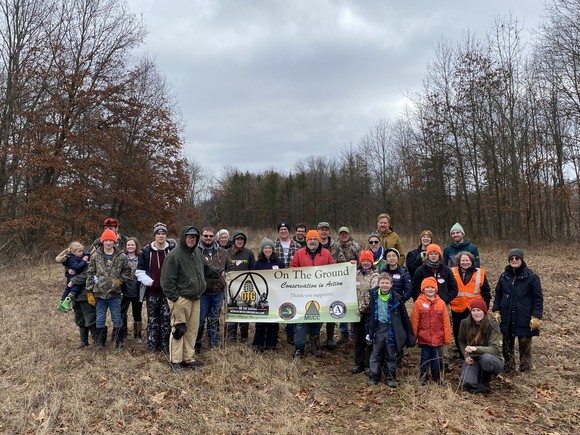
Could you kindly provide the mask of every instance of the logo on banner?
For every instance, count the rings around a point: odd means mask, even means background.
[[[228,312],[236,314],[254,314],[267,316],[269,312],[268,294],[269,290],[267,281],[258,273],[248,272],[239,275],[230,282],[228,288]]]
[[[317,301],[313,300],[306,302],[305,308],[306,310],[304,317],[305,320],[319,320],[320,318],[320,305]]]
[[[290,320],[294,318],[296,314],[297,311],[295,305],[289,302],[285,302],[280,306],[278,311],[279,315],[280,318],[284,320]]]
[[[340,319],[346,316],[347,309],[345,304],[341,301],[335,301],[330,305],[329,310],[330,316],[336,319]]]

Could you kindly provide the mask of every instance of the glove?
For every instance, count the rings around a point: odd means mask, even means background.
[[[501,315],[500,311],[494,311],[493,310],[492,315],[499,324],[501,324]]]
[[[174,326],[173,336],[176,340],[180,340],[183,337],[187,330],[187,325],[184,323],[179,323]]]
[[[95,306],[96,306],[96,301],[92,292],[87,292],[87,301],[90,305]]]
[[[542,320],[536,317],[532,316],[530,322],[529,327],[531,331],[537,330],[540,328],[542,321]]]
[[[113,279],[112,281],[114,286],[119,287],[121,287],[122,283],[120,279],[116,278],[118,279]]]
[[[367,345],[371,345],[372,343],[372,341],[369,334],[367,334],[365,338],[366,342]]]

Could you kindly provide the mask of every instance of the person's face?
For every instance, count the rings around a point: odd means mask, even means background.
[[[384,278],[383,278],[379,280],[379,286],[382,294],[387,294],[390,290],[392,286],[392,281],[388,279]]]
[[[279,236],[281,240],[287,240],[289,237],[289,231],[287,227],[281,227],[279,231]]]
[[[243,248],[245,243],[245,239],[243,237],[239,237],[235,239],[234,242],[237,248]]]
[[[273,248],[270,246],[265,246],[262,250],[263,253],[266,258],[268,258],[272,255],[273,251]]]
[[[195,247],[197,243],[198,237],[197,235],[189,234],[185,237],[186,245],[189,249],[191,249]]]
[[[167,236],[166,232],[162,231],[158,231],[154,236],[155,243],[159,245],[163,245],[166,242]]]
[[[424,247],[425,247],[432,243],[432,239],[431,238],[428,234],[424,234],[421,238],[421,242]]]
[[[82,258],[84,253],[84,247],[80,247],[73,251],[73,254],[75,257]]]
[[[469,269],[472,265],[472,262],[470,258],[466,255],[462,255],[460,259],[460,265],[461,269],[465,270]]]
[[[509,263],[511,267],[515,268],[519,268],[522,264],[522,259],[516,256],[511,256],[509,259]]]
[[[315,251],[318,247],[320,242],[319,241],[316,237],[309,237],[311,238],[307,239],[307,246],[311,251]]]
[[[327,240],[329,236],[330,232],[330,228],[326,227],[322,227],[318,229],[318,232],[322,240]]]
[[[136,251],[136,245],[135,241],[131,240],[130,240],[126,242],[126,251],[129,253],[135,253]]]
[[[207,247],[211,247],[214,243],[215,234],[211,231],[203,231],[201,237],[202,235],[201,241],[203,245]]]
[[[104,242],[103,240],[103,245],[105,249],[105,250],[109,251],[113,249],[115,245],[115,241],[111,240],[105,240]]]
[[[478,308],[475,308],[471,309],[471,315],[474,321],[475,321],[478,323],[482,321],[485,315],[484,311]]]
[[[339,236],[341,241],[346,242],[349,240],[350,236],[350,234],[344,231],[339,234]]]
[[[222,246],[228,245],[227,244],[229,240],[229,236],[226,234],[224,233],[220,235],[219,240],[219,244]]]
[[[306,231],[306,229],[304,228],[297,228],[296,231],[295,236],[296,234],[296,239],[301,241],[305,239]]]
[[[433,298],[434,297],[436,293],[436,289],[434,287],[430,286],[429,286],[424,289],[424,291],[425,295],[429,298]]]
[[[389,227],[389,220],[386,218],[382,218],[377,221],[377,227],[380,233],[383,233],[387,231]]]
[[[451,232],[451,237],[454,242],[458,243],[463,241],[464,236],[462,232],[457,230],[455,230]]]
[[[377,238],[370,238],[368,242],[370,250],[374,253],[376,253],[378,250],[380,246],[380,240]]]
[[[364,259],[361,263],[362,268],[365,269],[370,269],[372,266],[372,262],[370,260],[366,259]]]
[[[440,256],[438,252],[436,251],[431,251],[430,253],[429,251],[428,257],[431,262],[438,262],[440,258]]]
[[[391,251],[386,254],[386,259],[389,265],[393,265],[397,264],[398,260],[398,259],[397,255],[393,252]]]

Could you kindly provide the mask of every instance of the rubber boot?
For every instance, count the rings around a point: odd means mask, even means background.
[[[315,336],[311,336],[310,346],[311,354],[316,357],[320,357],[321,353],[319,349],[320,340],[320,336],[318,335],[313,335]]]
[[[75,348],[79,349],[82,349],[87,346],[89,346],[89,328],[82,326],[83,327],[79,327],[80,341],[79,345]]]
[[[105,345],[107,336],[107,328],[106,326],[103,328],[96,328],[96,349],[99,350],[104,350]]]
[[[141,335],[142,333],[142,322],[134,322],[134,338],[136,343],[142,343]]]
[[[88,327],[90,334],[91,335],[93,344],[95,344],[97,340],[96,325],[94,324]]]
[[[326,346],[328,350],[332,350],[336,349],[337,345],[335,341],[334,340],[334,334],[336,325],[333,323],[326,323],[326,333],[327,339]]]
[[[69,312],[72,308],[71,303],[72,305],[72,298],[68,296],[62,301],[62,306],[66,312]]]
[[[480,380],[479,384],[478,391],[479,392],[483,394],[487,394],[491,391],[490,387],[490,383],[492,375],[492,373],[486,371],[482,371],[480,376]]]
[[[64,300],[60,300],[56,307],[57,311],[64,313],[68,312],[64,306]]]
[[[440,385],[442,384],[441,377],[441,372],[438,370],[433,371],[432,369],[432,378],[433,380],[436,384]]]
[[[427,384],[428,380],[428,371],[426,370],[420,370],[420,379],[419,377],[420,383],[423,387],[424,386]]]
[[[122,327],[120,328],[113,328],[113,332],[112,336],[114,337],[114,347],[119,349],[122,345],[123,341],[123,331]]]

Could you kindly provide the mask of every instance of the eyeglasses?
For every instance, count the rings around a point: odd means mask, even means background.
[[[510,263],[512,261],[517,261],[521,260],[520,258],[515,256],[513,256],[509,257],[509,259]]]
[[[214,238],[214,235],[204,234],[202,234],[202,237],[210,238]]]
[[[370,241],[367,243],[372,244],[380,244],[380,241]]]

